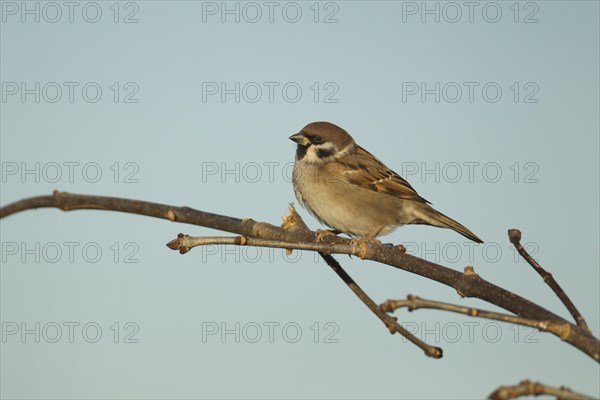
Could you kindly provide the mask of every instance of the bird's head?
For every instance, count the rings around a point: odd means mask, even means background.
[[[356,145],[352,137],[343,129],[329,122],[314,122],[307,125],[299,132],[288,138],[298,144],[296,156],[296,160],[303,160],[312,163],[323,163],[332,161],[351,153],[354,149]]]

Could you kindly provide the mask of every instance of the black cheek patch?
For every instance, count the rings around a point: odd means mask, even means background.
[[[333,155],[334,153],[334,149],[332,148],[328,148],[330,149],[318,149],[317,152],[317,156],[320,158],[327,158]]]

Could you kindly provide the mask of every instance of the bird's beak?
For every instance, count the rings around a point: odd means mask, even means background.
[[[300,145],[305,146],[309,145],[310,143],[310,141],[301,133],[297,133],[293,135],[288,138]]]

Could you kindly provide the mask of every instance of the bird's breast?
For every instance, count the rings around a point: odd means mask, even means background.
[[[390,233],[396,226],[401,224],[398,219],[400,203],[393,197],[372,191],[352,184],[347,181],[341,172],[339,164],[333,163],[318,165],[297,161],[294,168],[293,177],[295,193],[299,203],[322,223],[341,232],[356,236],[366,236],[379,226],[383,226],[382,234]]]

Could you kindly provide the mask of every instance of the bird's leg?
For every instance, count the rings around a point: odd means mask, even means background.
[[[330,236],[336,236],[342,232],[339,231],[334,229],[332,230],[325,230],[317,229],[316,234],[316,241],[319,242],[324,242],[325,237]]]

